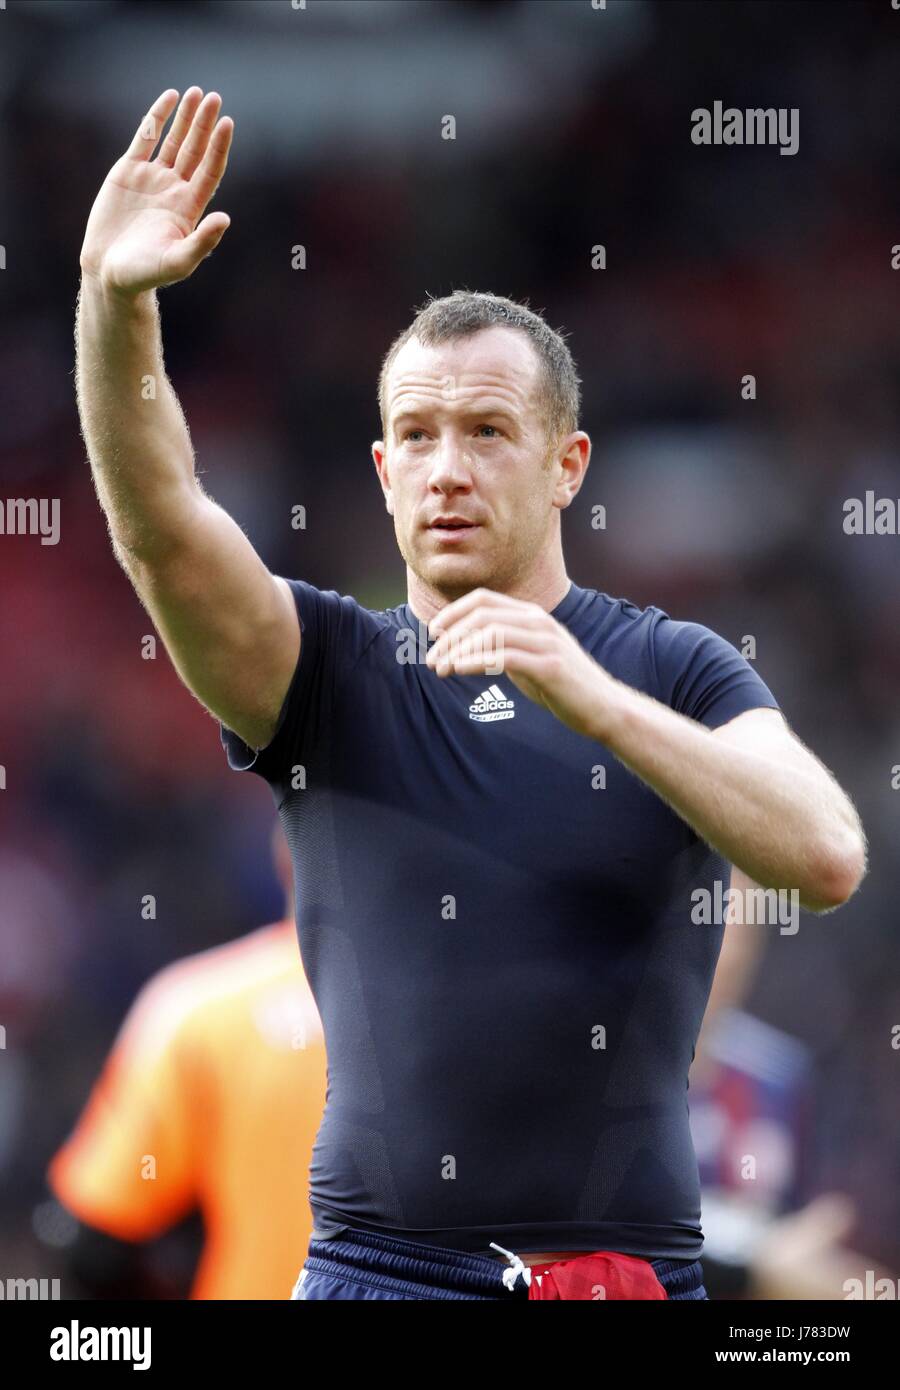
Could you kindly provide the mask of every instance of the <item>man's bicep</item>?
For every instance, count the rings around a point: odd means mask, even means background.
[[[251,743],[222,720],[221,737],[229,765],[235,771],[252,770],[269,782],[282,799],[298,771],[333,739],[341,740],[340,721],[347,709],[343,697],[365,652],[390,625],[386,616],[362,608],[352,597],[321,589],[303,580],[293,579],[283,582],[293,600],[302,638],[302,654],[297,660],[270,741]],[[357,719],[366,686],[365,682],[354,702]]]
[[[824,764],[793,732],[781,711],[769,708],[758,708],[745,711],[713,730],[714,736],[734,746],[775,758],[783,765],[789,765],[797,771],[809,774],[831,776]]]
[[[137,591],[154,623],[181,678],[207,710],[254,747],[264,747],[272,737],[300,652],[300,627],[293,597],[285,579],[272,575],[236,522],[211,499],[201,494],[182,542],[151,568],[136,561],[125,565]]]

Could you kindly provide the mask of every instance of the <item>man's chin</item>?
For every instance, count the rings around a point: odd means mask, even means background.
[[[420,579],[431,588],[451,601],[479,587],[493,588],[493,574],[484,563],[483,558],[458,554],[429,558],[417,572]]]

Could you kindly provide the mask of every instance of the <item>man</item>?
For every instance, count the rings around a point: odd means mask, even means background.
[[[735,871],[766,888],[796,890],[804,907],[823,912],[847,900],[865,872],[864,838],[854,809],[823,765],[792,736],[769,689],[731,646],[706,629],[572,584],[564,568],[559,517],[581,488],[591,443],[578,426],[579,382],[567,347],[542,319],[508,300],[465,292],[429,304],[387,353],[379,389],[385,438],[373,446],[374,463],[407,569],[408,603],[380,613],[301,581],[272,576],[238,527],[199,487],[187,430],[164,371],[155,288],[187,277],[223,236],[228,216],[204,211],[223,174],[233,130],[216,94],[163,92],[98,194],[82,245],[77,380],[82,427],[114,548],[187,685],[219,721],[230,764],[269,780],[294,857],[301,952],[326,1033],[330,1092],[310,1171],[314,1234],[298,1298],[701,1297],[699,1188],[686,1107],[687,1074],[721,943],[722,927],[691,922],[691,897]],[[152,404],[139,398],[147,374],[159,384]]]
[[[81,1284],[101,1296],[122,1297],[122,1288],[109,1285],[144,1272],[152,1259],[141,1259],[142,1248],[198,1210],[203,1220],[203,1247],[190,1290],[193,1299],[286,1299],[296,1278],[297,1254],[308,1242],[312,1222],[306,1192],[310,1155],[324,1106],[326,1064],[320,1021],[301,967],[293,921],[291,862],[281,830],[276,827],[271,848],[287,905],[284,919],[164,968],[144,986],[128,1014],[77,1126],[49,1165],[48,1180],[55,1196],[90,1232],[80,1231],[72,1266]],[[147,1292],[153,1284],[144,1276],[141,1286]]]

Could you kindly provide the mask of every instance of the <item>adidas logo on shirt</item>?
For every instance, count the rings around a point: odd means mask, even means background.
[[[470,718],[481,722],[489,722],[514,718],[515,712],[514,701],[506,697],[496,684],[490,687],[479,695],[469,708]]]

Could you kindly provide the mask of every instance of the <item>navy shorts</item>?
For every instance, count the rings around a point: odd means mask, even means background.
[[[522,1277],[510,1278],[511,1265],[502,1259],[414,1243],[407,1240],[349,1228],[336,1237],[310,1240],[308,1256],[291,1295],[293,1300],[353,1300],[528,1299],[528,1286]],[[707,1300],[700,1261],[663,1259],[650,1261],[670,1300]]]

